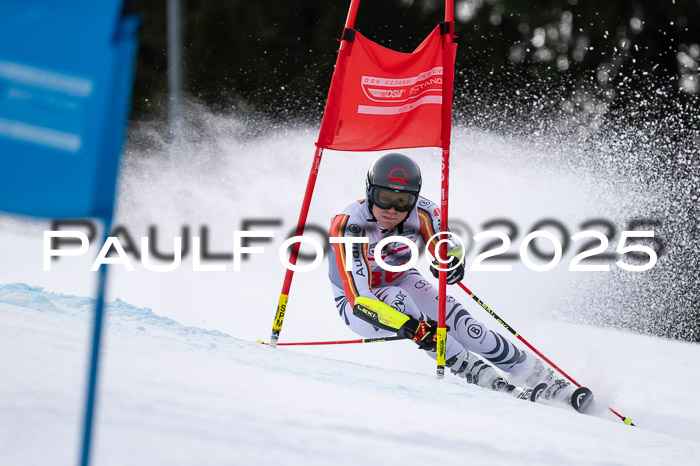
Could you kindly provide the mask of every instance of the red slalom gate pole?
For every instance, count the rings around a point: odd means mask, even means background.
[[[302,236],[303,234],[310,204],[322,157],[323,148],[317,146],[309,176],[297,226],[295,236]],[[287,268],[273,324],[269,346],[273,347],[277,346],[285,315],[293,276],[294,272],[291,268]],[[353,29],[360,0],[351,0],[349,11],[345,26],[346,29]],[[289,263],[295,266],[297,259],[301,243],[297,242],[292,244],[292,249],[290,254]],[[341,40],[340,51],[344,51],[348,43]]]
[[[346,20],[345,28],[349,29],[353,29],[357,14],[359,6],[360,0],[351,0],[351,2]],[[342,43],[341,46],[342,48]]]
[[[559,372],[576,386],[580,388],[582,385],[580,384],[560,368],[533,346],[513,328],[509,325],[487,305],[462,283],[458,281],[458,285],[474,300],[512,334],[545,361],[553,368]],[[608,407],[609,412],[610,411],[623,421],[625,424],[634,426],[631,419],[620,414],[612,408]]]
[[[308,180],[304,198],[295,234],[295,236],[302,236],[307,218],[309,207],[313,193],[323,152],[323,148],[317,147]],[[270,340],[270,346],[275,347],[278,341],[284,318],[290,289],[294,272],[291,268],[287,268],[281,294],[279,299]],[[296,242],[292,246],[289,263],[295,265],[297,261],[300,243]]]
[[[450,145],[454,70],[453,31],[454,9],[454,0],[446,0],[445,7],[445,28],[443,32],[443,81],[442,106],[442,129],[441,133],[442,159],[441,204],[440,218],[441,222],[440,236],[448,235],[449,173]],[[447,272],[442,266],[439,272],[439,297],[436,357],[437,368],[436,372],[438,378],[444,378],[445,367],[446,335],[446,304]],[[437,254],[440,259],[446,259],[447,249],[446,241],[439,240]]]
[[[438,318],[437,341],[436,351],[437,355],[437,378],[444,378],[446,351],[446,315],[447,271],[441,265],[439,272],[439,295]],[[441,200],[441,229],[440,234],[447,234],[447,228],[449,192],[449,149],[442,150],[442,177]],[[441,239],[438,243],[438,249],[436,253],[440,259],[446,259],[447,253],[447,241]]]
[[[333,340],[329,341],[307,342],[299,342],[277,343],[278,346],[290,346],[313,345],[326,345],[349,344],[374,343],[392,341],[405,340],[405,337],[391,336],[389,337],[382,337],[348,340]],[[268,343],[259,340],[256,342],[265,345],[271,345]]]

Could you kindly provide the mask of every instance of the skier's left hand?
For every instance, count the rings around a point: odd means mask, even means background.
[[[455,267],[455,265],[461,260],[456,256],[449,256],[449,262],[446,264],[448,269],[454,267],[453,269],[447,272],[447,284],[451,285],[461,281],[464,277],[464,263],[459,263],[459,265]],[[432,263],[430,270],[435,278],[439,278],[439,269],[441,264],[436,258]]]

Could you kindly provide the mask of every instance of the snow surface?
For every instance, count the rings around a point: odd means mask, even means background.
[[[274,461],[279,464],[423,464],[437,460],[448,464],[649,464],[700,463],[700,406],[695,392],[700,383],[699,346],[602,326],[621,315],[637,320],[646,314],[664,315],[672,287],[641,272],[572,273],[567,268],[579,245],[570,247],[555,270],[538,274],[511,260],[512,272],[468,273],[464,283],[532,344],[596,394],[596,416],[583,416],[565,407],[527,403],[465,384],[451,376],[436,381],[434,363],[408,342],[271,349],[253,342],[268,338],[284,274],[276,250],[295,224],[312,158],[316,129],[281,129],[275,134],[245,135],[245,125],[234,118],[204,114],[206,126],[180,150],[180,165],[165,169],[172,154],[153,128],[141,129],[124,159],[116,223],[125,226],[137,241],[155,224],[159,250],[172,251],[172,237],[181,235],[183,224],[195,236],[203,224],[209,228],[212,252],[231,252],[233,231],[242,230],[245,219],[280,219],[281,226],[252,228],[273,230],[276,238],[234,272],[229,260],[226,272],[193,272],[190,254],[174,272],[152,273],[136,262],[134,273],[112,265],[94,454],[95,464],[248,464]],[[51,273],[42,271],[42,233],[50,224],[2,216],[0,228],[0,464],[75,464],[78,457],[91,309],[96,277],[89,269],[100,245],[94,243],[86,256],[54,260]],[[631,218],[656,215],[668,185],[655,185],[634,177],[609,179],[605,172],[577,170],[559,152],[488,132],[458,128],[454,129],[449,217],[464,220],[476,235],[486,221],[507,217],[521,229],[510,250],[514,252],[531,225],[544,218],[556,218],[574,235],[586,220],[605,217],[622,230]],[[337,316],[326,278],[326,261],[315,271],[295,275],[281,341],[355,339]],[[363,197],[365,169],[376,155],[329,152],[325,153],[308,222],[327,228],[331,216],[350,200]],[[425,196],[439,198],[439,150],[409,150],[423,168]],[[677,284],[694,274],[674,263],[674,243],[654,268],[674,271]],[[450,289],[472,314],[496,331],[498,324],[458,289]],[[634,420],[638,428],[627,427],[605,409],[606,404]],[[644,287],[642,302],[636,290]]]
[[[391,370],[303,353],[292,349],[273,349],[216,331],[187,327],[147,310],[117,300],[107,305],[107,329],[94,464],[255,464],[274,462],[281,464],[423,464],[427,461],[455,464],[695,464],[700,458],[700,443],[690,439],[692,427],[697,426],[697,406],[691,414],[682,401],[692,399],[693,380],[685,379],[673,396],[639,377],[621,382],[625,395],[616,401],[637,416],[638,428],[573,412],[569,408],[532,404],[468,385],[453,377],[440,381],[429,373]],[[10,376],[2,388],[0,454],[3,464],[71,464],[76,461],[85,355],[84,341],[89,328],[92,299],[52,293],[21,283],[0,286],[0,331],[5,349],[0,360],[1,372]],[[662,364],[667,372],[681,374],[685,365],[664,358],[663,353],[676,352],[695,358],[700,356],[697,346],[631,335],[618,335],[629,345],[657,350],[645,362]],[[660,432],[653,420],[667,420],[678,429],[675,436]],[[607,333],[580,329],[601,340]],[[644,397],[659,397],[651,406]]]

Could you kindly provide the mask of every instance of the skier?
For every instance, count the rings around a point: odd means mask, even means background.
[[[337,308],[346,325],[362,337],[379,337],[397,334],[411,339],[435,359],[438,306],[438,290],[415,267],[402,272],[393,272],[380,267],[373,257],[380,254],[384,262],[392,267],[406,264],[411,256],[411,249],[402,242],[391,242],[380,251],[375,250],[376,243],[387,237],[400,236],[414,242],[421,236],[431,253],[436,258],[435,247],[439,238],[433,236],[440,228],[440,212],[436,204],[420,196],[421,174],[418,165],[408,156],[398,153],[388,153],[377,158],[369,168],[366,179],[366,198],[350,204],[331,220],[330,237],[344,238],[345,242],[356,241],[351,244],[333,243],[329,257],[329,275]],[[454,374],[480,386],[494,390],[513,390],[512,386],[493,366],[508,374],[511,383],[530,388],[535,387],[545,373],[543,363],[533,355],[518,348],[500,334],[489,329],[469,314],[460,303],[451,296],[446,296],[446,324],[448,328],[446,344],[446,364]],[[454,284],[462,280],[464,273],[462,250],[453,243],[447,254],[449,258],[447,284]],[[430,270],[438,278],[437,259]],[[368,242],[360,243],[366,237]]]

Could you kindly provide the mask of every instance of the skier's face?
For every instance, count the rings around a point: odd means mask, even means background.
[[[408,216],[408,212],[398,212],[393,206],[388,209],[382,209],[375,204],[372,207],[372,212],[374,216],[382,227],[386,229],[390,229],[395,227],[404,220]]]

